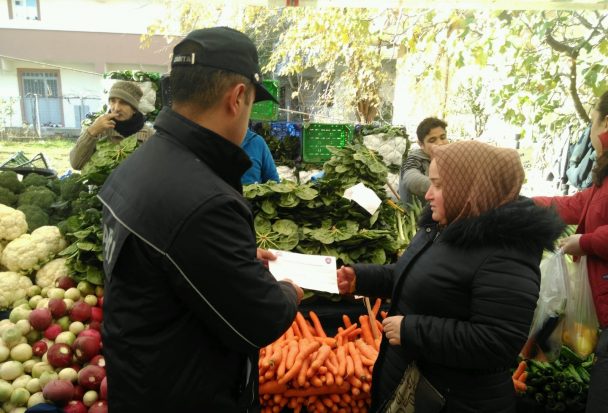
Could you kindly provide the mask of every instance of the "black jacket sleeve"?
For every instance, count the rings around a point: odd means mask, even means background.
[[[353,266],[356,275],[355,294],[383,298],[390,298],[391,296],[394,283],[394,264],[385,265],[369,264],[357,264]]]
[[[178,273],[172,282],[178,293],[209,329],[227,346],[239,351],[251,351],[273,342],[284,333],[294,320],[297,309],[297,299],[295,289],[287,282],[278,282],[256,257],[256,244],[249,212],[242,203],[227,196],[220,196],[212,200],[191,215],[178,231],[169,253],[170,265],[174,265]]]
[[[406,315],[402,321],[401,340],[404,350],[415,357],[419,355],[432,362],[456,368],[483,369],[510,366],[526,341],[538,297],[540,276],[538,266],[534,267],[527,261],[518,259],[516,253],[505,251],[488,256],[477,272],[471,287],[470,319],[466,320],[453,319],[422,315]]]

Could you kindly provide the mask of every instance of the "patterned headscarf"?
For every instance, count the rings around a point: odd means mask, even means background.
[[[436,163],[442,189],[446,216],[448,224],[460,219],[477,216],[487,211],[517,199],[525,176],[518,152],[513,149],[502,148],[475,141],[461,141],[435,147],[433,151],[433,159]]]

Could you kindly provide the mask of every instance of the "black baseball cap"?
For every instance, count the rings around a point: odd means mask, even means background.
[[[215,27],[195,30],[191,32],[179,43],[173,49],[172,67],[196,65],[233,72],[245,76],[255,85],[255,102],[270,100],[279,103],[263,86],[261,72],[259,67],[257,50],[252,41],[243,33],[228,27]],[[187,53],[180,53],[181,46],[190,43],[195,43],[197,47],[195,52]]]

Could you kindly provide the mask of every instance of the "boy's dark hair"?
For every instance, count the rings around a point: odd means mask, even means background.
[[[416,130],[417,137],[419,142],[423,143],[425,137],[429,134],[431,130],[437,127],[440,127],[447,130],[447,123],[440,119],[434,117],[430,117],[423,120],[418,126]]]
[[[189,102],[194,104],[202,110],[206,110],[212,107],[219,101],[226,90],[238,83],[244,83],[247,87],[246,95],[248,99],[251,93],[255,93],[253,84],[245,76],[232,72],[207,67],[198,65],[191,65],[187,66],[176,66],[171,69],[170,81],[172,102],[177,103]],[[193,43],[186,43],[180,46],[179,53],[189,53],[198,51],[200,47]]]
[[[599,187],[602,183],[604,179],[608,176],[608,150],[604,150],[603,154],[597,159],[596,164],[592,171],[593,183]],[[597,110],[599,115],[597,121],[600,122],[604,120],[608,114],[608,91],[602,94],[598,103],[595,110]]]

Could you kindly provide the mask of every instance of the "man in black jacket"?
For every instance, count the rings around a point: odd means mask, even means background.
[[[262,263],[270,253],[257,249],[251,210],[241,194],[240,175],[250,167],[250,161],[240,145],[245,133],[253,102],[273,98],[262,86],[256,47],[243,33],[223,27],[192,31],[174,50],[171,76],[172,108],[163,108],[155,123],[157,133],[113,172],[98,195],[103,204],[105,292],[103,337],[108,379],[108,399],[110,412],[258,412],[258,353],[260,348],[276,340],[292,323],[303,291],[291,282],[277,282]]]

